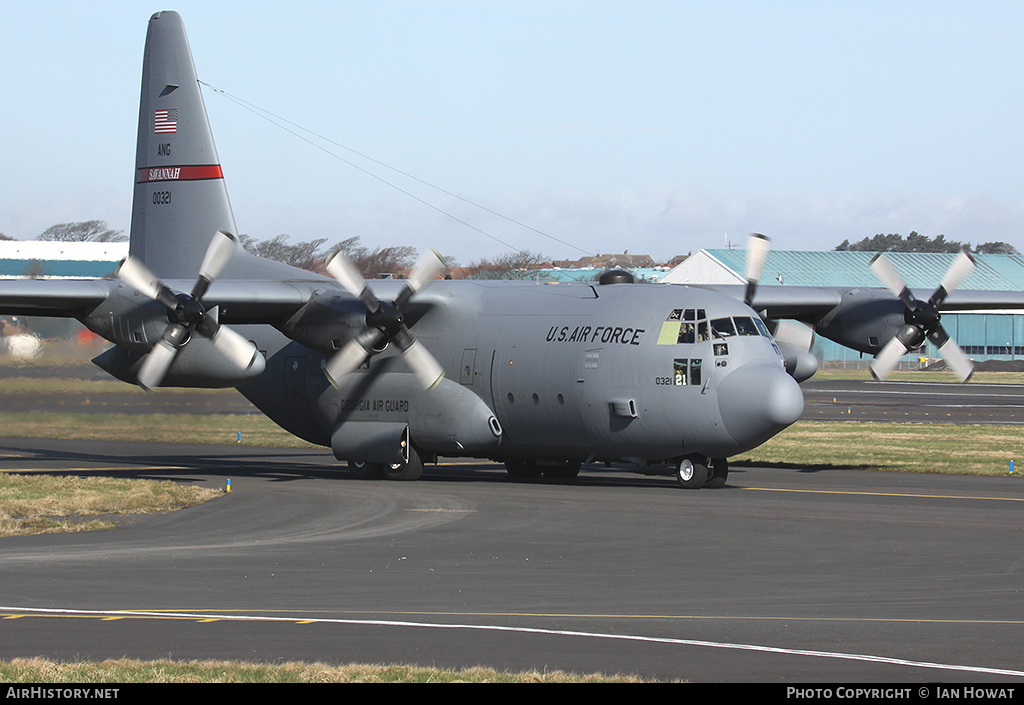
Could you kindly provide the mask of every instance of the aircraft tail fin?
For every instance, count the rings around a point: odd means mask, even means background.
[[[219,229],[238,235],[182,18],[176,12],[164,11],[155,14],[150,18],[144,56],[130,241],[130,252],[162,279],[194,279],[199,270],[212,236]]]

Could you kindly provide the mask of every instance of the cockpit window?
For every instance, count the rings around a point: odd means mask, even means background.
[[[695,336],[694,323],[690,322],[681,323],[677,340],[678,343],[695,343]]]
[[[658,345],[673,344],[692,344],[696,342],[703,342],[709,339],[707,323],[704,309],[672,309],[662,326],[658,339]]]
[[[711,328],[713,336],[722,338],[736,335],[736,330],[730,317],[711,320]]]
[[[673,378],[673,382],[675,386],[701,385],[702,381],[701,368],[702,370],[702,359],[674,359]]]
[[[738,335],[743,336],[756,336],[760,334],[753,320],[749,317],[735,317],[734,320]]]
[[[698,327],[697,342],[705,342],[710,339],[708,327],[708,323],[705,319],[698,322]]]
[[[758,317],[753,319],[755,324],[757,327],[760,334],[765,337],[770,339],[771,336],[767,328],[761,318]]]

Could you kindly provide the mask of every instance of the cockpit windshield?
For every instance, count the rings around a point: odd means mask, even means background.
[[[736,335],[736,330],[731,318],[720,318],[711,320],[711,329],[712,333],[715,337],[722,338],[734,336]]]
[[[704,309],[675,309],[667,317],[659,337],[659,344],[682,344],[703,343],[713,338],[722,339],[738,336],[760,336],[771,339],[771,335],[760,317],[741,316],[725,317],[708,320]]]
[[[734,320],[736,326],[737,334],[743,336],[753,336],[760,335],[753,320],[749,317],[735,317]]]

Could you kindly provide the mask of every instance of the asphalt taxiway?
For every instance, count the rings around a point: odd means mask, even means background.
[[[844,421],[1024,425],[1024,384],[994,384],[973,382],[966,384],[903,381],[833,380],[812,378],[801,385],[805,400],[803,420]]]
[[[384,662],[636,673],[659,679],[774,682],[849,681],[1008,681],[1024,677],[1023,486],[1015,479],[843,471],[735,468],[724,490],[685,492],[668,477],[640,476],[616,469],[586,468],[576,483],[515,483],[495,464],[438,465],[414,483],[355,480],[338,471],[329,451],[24,439],[0,440],[0,468],[9,471],[119,474],[222,486],[230,478],[233,491],[207,504],[165,515],[132,518],[114,531],[8,538],[0,545],[0,658],[41,655],[59,659],[152,658],[220,658],[269,661]]]

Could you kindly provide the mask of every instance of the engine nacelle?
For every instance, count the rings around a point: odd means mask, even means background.
[[[782,342],[777,342],[784,358],[786,370],[797,382],[802,382],[812,377],[818,371],[818,360],[812,353],[804,349],[800,349]]]
[[[838,306],[814,323],[815,332],[835,342],[858,351],[874,355],[890,340],[905,323],[905,306],[887,291],[878,289],[854,289],[846,292]]]
[[[277,327],[290,338],[325,355],[331,355],[359,333],[366,326],[366,308],[362,302],[349,296],[327,291],[315,294],[307,303],[288,319],[280,323]]]
[[[189,341],[178,353],[162,381],[163,386],[215,388],[233,387],[256,378],[264,371],[266,362],[261,354],[255,355],[252,365],[244,371],[227,360],[208,339],[196,337]],[[116,378],[132,384],[137,384],[139,370],[146,354],[115,346],[94,358],[92,362]]]
[[[768,321],[775,340],[783,356],[786,370],[799,384],[814,375],[818,368],[818,360],[810,351],[813,343],[814,333],[812,329],[806,325],[797,321],[789,320]]]

